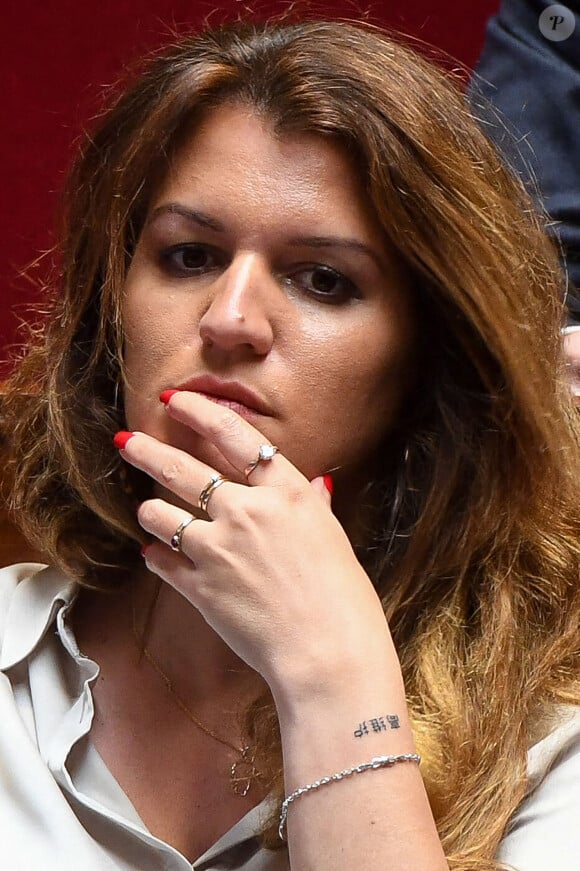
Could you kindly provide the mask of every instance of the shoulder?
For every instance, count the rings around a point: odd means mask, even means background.
[[[529,785],[528,792],[532,792],[543,782],[553,768],[570,755],[580,756],[580,706],[562,706],[557,707],[552,723],[552,728],[545,737],[532,746],[528,754],[528,773]]]
[[[15,592],[18,586],[22,581],[35,575],[47,567],[43,565],[35,563],[20,563],[0,569],[0,639],[3,635],[3,632],[6,621]]]
[[[22,563],[0,569],[0,669],[4,670],[11,667],[28,655],[43,636],[52,621],[59,606],[72,600],[77,588],[75,582],[56,569],[37,563]]]
[[[530,749],[528,756],[528,793],[512,819],[497,858],[523,871],[543,871],[547,868],[556,868],[560,871],[577,871],[580,852],[580,828],[577,823],[580,818],[580,706],[563,706],[557,709],[557,721],[550,732]]]

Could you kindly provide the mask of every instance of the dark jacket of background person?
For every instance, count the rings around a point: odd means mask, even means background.
[[[547,0],[504,0],[497,15],[489,21],[485,45],[471,87],[472,97],[491,137],[502,149],[512,166],[528,181],[534,175],[549,216],[558,224],[554,229],[561,241],[569,278],[567,300],[571,321],[580,321],[580,0],[566,0],[566,9],[575,16],[575,29],[569,37],[558,42],[544,36],[539,25],[540,14],[552,4]],[[478,105],[479,94],[492,103],[509,129],[505,129],[489,109],[481,109]],[[552,24],[556,31],[563,23],[553,19]],[[551,9],[548,16],[559,12]]]

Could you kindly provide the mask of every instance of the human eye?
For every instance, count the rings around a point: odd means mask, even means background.
[[[300,267],[287,276],[287,282],[293,286],[297,286],[324,302],[336,304],[345,303],[353,299],[360,298],[360,294],[355,284],[340,272],[326,265],[319,264],[315,265]]]
[[[171,246],[163,250],[160,255],[160,264],[163,270],[177,277],[198,276],[219,267],[224,258],[218,251],[210,246],[199,244],[190,243]]]

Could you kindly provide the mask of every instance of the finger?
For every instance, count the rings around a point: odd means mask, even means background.
[[[194,524],[202,524],[207,527],[209,522],[193,515],[161,499],[152,499],[144,502],[140,505],[137,514],[138,522],[144,530],[169,547],[175,552],[195,562],[193,528]]]
[[[260,460],[249,475],[244,475],[249,465],[255,463],[259,456],[260,446],[269,444],[268,439],[257,429],[233,410],[220,405],[199,394],[186,391],[169,391],[165,403],[166,410],[171,417],[194,430],[217,448],[229,463],[245,477],[250,485],[270,483],[295,483],[299,480],[307,482],[303,475],[278,451],[270,460]]]
[[[332,498],[332,480],[330,475],[326,475],[317,477],[311,480],[310,483],[311,488],[316,492],[327,506],[330,507]]]
[[[165,544],[157,541],[143,549],[143,557],[148,570],[156,575],[186,597],[190,603],[197,607],[197,585],[198,579],[197,566],[186,554],[172,552]]]
[[[146,473],[166,489],[170,491],[191,507],[193,514],[200,514],[200,495],[216,475],[215,469],[200,461],[196,458],[181,450],[140,432],[116,434],[122,438],[115,437],[116,446],[122,451],[123,458],[132,465]],[[222,482],[230,487],[243,486],[228,481],[224,478]],[[212,504],[219,485],[212,489],[211,498]]]

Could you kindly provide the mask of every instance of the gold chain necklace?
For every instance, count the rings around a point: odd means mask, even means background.
[[[204,733],[221,744],[236,752],[239,757],[230,767],[230,785],[235,795],[245,797],[248,793],[254,780],[258,774],[255,764],[255,754],[248,745],[244,744],[240,748],[213,731],[196,717],[176,691],[171,680],[151,653],[137,631],[135,605],[133,601],[133,632],[138,648],[163,681],[174,702],[192,723]]]

